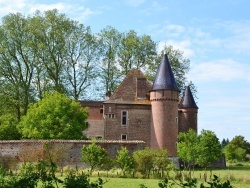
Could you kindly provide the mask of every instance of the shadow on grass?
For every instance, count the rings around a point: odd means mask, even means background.
[[[226,169],[231,170],[237,170],[246,171],[250,171],[250,166],[244,165],[231,165],[233,166],[230,165],[226,167]]]

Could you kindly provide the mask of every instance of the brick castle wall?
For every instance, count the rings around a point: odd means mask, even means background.
[[[188,108],[184,109],[179,109],[178,113],[179,115],[179,120],[178,118],[179,124],[178,132],[188,132],[189,129],[192,129],[197,132],[197,116],[198,110],[194,108]]]
[[[93,142],[89,140],[11,140],[9,141],[0,141],[0,152],[1,150],[0,159],[1,164],[2,163],[6,162],[7,159],[9,163],[15,163],[27,161],[37,161],[43,159],[43,152],[45,148],[45,143],[51,148],[52,159],[56,153],[61,166],[80,166],[85,165],[81,161],[81,149],[84,145],[87,146]],[[131,153],[137,150],[145,148],[145,142],[141,141],[119,141],[111,140],[113,141],[105,140],[97,140],[95,143],[106,149],[110,156],[110,157],[115,158],[117,154],[117,151],[121,149],[121,147],[126,147]]]
[[[158,90],[156,91],[151,91],[150,94],[150,98],[152,107],[152,111],[153,123],[151,131],[151,148],[156,149],[161,149],[165,148],[169,151],[169,156],[173,157],[177,156],[177,147],[176,149],[178,130],[178,99],[179,101],[178,91],[164,90]]]
[[[147,144],[145,145],[150,146],[150,137],[151,115],[151,107],[148,105],[143,105],[115,104],[117,105],[111,107],[111,112],[105,112],[107,113],[105,119],[105,139],[110,140],[121,140],[121,135],[127,135],[127,140],[142,140]],[[122,111],[127,111],[127,123],[126,125],[122,125]],[[111,116],[108,115],[108,113],[111,113]],[[108,104],[106,108],[109,108]]]

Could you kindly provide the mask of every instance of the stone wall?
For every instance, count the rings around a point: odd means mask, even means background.
[[[47,148],[51,148],[48,150],[51,152],[52,158],[56,158],[60,166],[82,166],[83,164],[81,161],[81,149],[84,145],[87,146],[93,142],[89,140],[12,140],[8,141],[0,141],[0,164],[5,165],[8,163],[9,166],[15,166],[18,162],[23,162],[43,160],[47,152],[48,154]],[[117,152],[122,146],[127,148],[131,152],[141,149],[145,148],[145,142],[141,141],[119,141],[111,140],[113,141],[105,140],[96,141],[97,144],[106,149],[110,156],[110,157],[115,158]]]

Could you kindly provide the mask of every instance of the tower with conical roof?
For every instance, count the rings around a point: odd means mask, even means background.
[[[186,132],[190,129],[192,129],[197,132],[197,118],[198,108],[196,104],[189,86],[186,86],[183,98],[180,103],[179,108],[179,131],[177,132]]]
[[[156,77],[150,94],[150,98],[152,111],[152,115],[151,138],[151,148],[156,149],[167,149],[169,153],[169,156],[177,156],[177,151],[176,144],[177,146],[178,126],[178,112],[179,92],[170,64],[168,58],[166,54],[164,54],[160,65],[157,71]]]

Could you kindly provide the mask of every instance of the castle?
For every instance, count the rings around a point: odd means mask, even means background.
[[[84,132],[88,138],[101,138],[105,140],[118,140],[129,141],[131,140],[144,141],[146,146],[148,146],[154,149],[167,149],[170,157],[177,157],[177,137],[179,132],[186,132],[190,129],[197,131],[197,118],[198,108],[195,102],[189,86],[186,86],[183,98],[179,98],[179,91],[167,55],[164,54],[156,75],[153,85],[149,82],[140,70],[131,70],[119,86],[112,95],[107,95],[107,99],[104,101],[80,101],[82,106],[89,108],[88,127]]]

